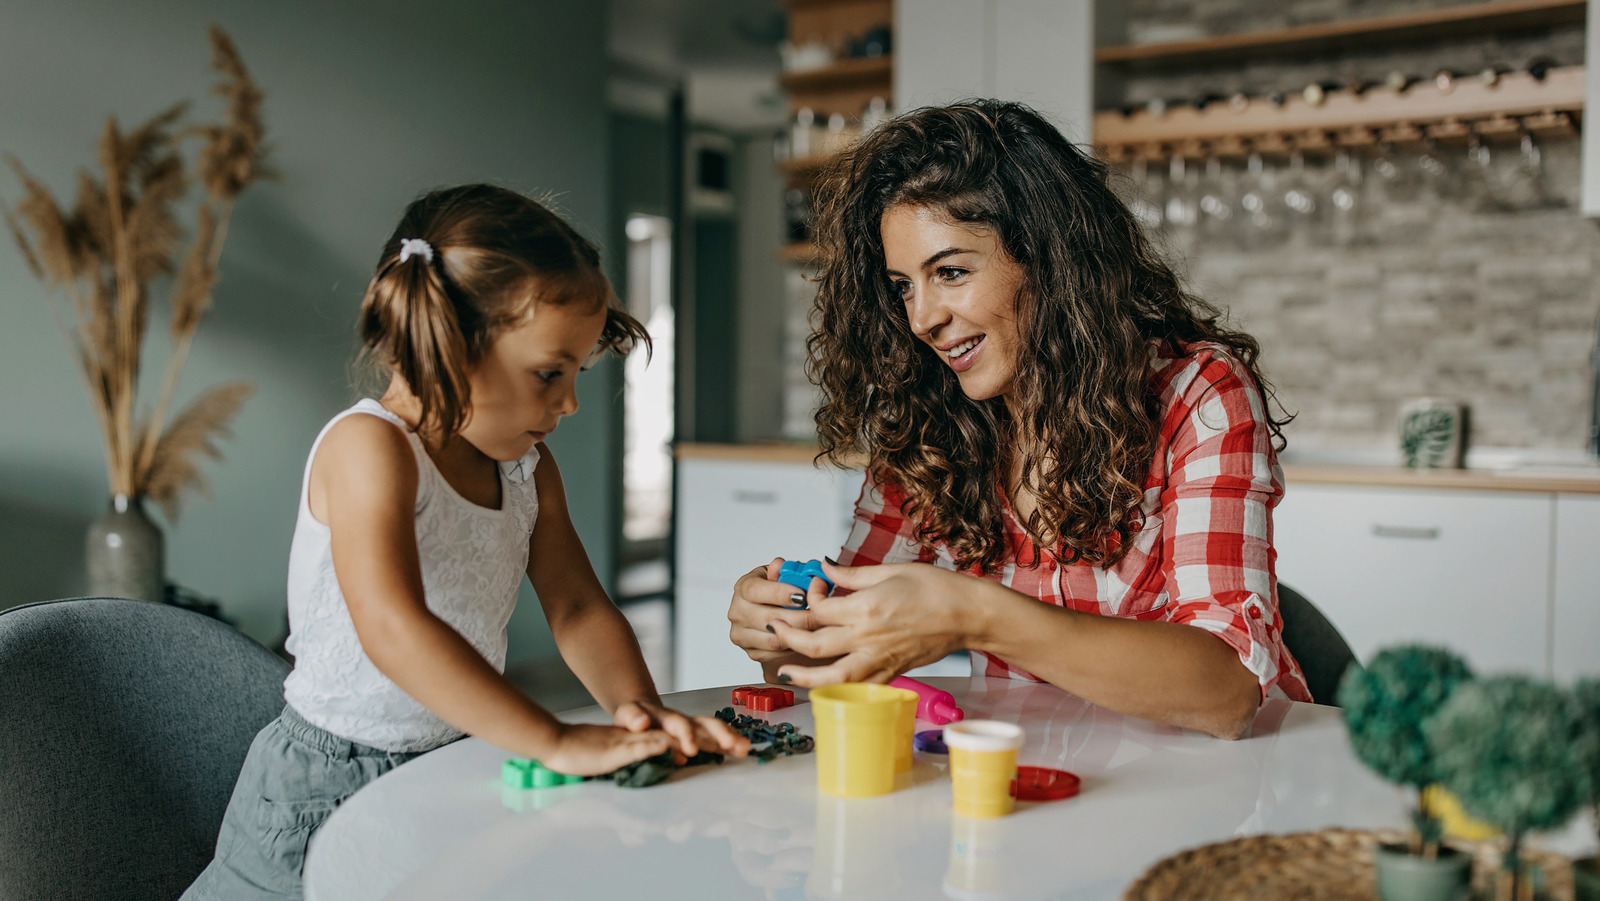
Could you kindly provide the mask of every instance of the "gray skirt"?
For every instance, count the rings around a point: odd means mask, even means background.
[[[240,899],[283,901],[302,898],[302,874],[308,840],[335,808],[358,789],[420,754],[389,752],[342,739],[305,721],[287,705],[281,715],[261,730],[250,747],[222,823],[214,859],[182,897],[181,901],[234,901]]]

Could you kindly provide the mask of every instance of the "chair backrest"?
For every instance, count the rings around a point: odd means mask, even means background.
[[[1336,695],[1338,684],[1347,667],[1356,663],[1356,658],[1343,637],[1333,625],[1309,600],[1289,586],[1278,582],[1278,595],[1283,641],[1302,669],[1314,700],[1321,705],[1337,706]]]
[[[180,894],[213,857],[221,820],[247,749],[257,732],[283,708],[282,682],[289,668],[280,658],[225,624],[179,608],[131,600],[92,598],[30,604],[0,612],[0,898],[10,901],[69,898],[170,901]]]

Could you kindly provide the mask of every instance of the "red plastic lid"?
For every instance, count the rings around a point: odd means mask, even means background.
[[[1012,794],[1019,801],[1048,801],[1066,799],[1078,794],[1081,782],[1079,777],[1069,772],[1055,769],[1029,766],[1018,766],[1016,779],[1012,785]]]

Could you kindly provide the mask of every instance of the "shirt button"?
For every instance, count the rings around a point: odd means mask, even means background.
[[[1258,620],[1262,619],[1262,612],[1259,606],[1252,606],[1248,608],[1248,615],[1252,618]]]

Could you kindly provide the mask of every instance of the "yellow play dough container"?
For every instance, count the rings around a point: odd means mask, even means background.
[[[879,684],[847,683],[812,689],[809,696],[813,711],[816,734],[816,755],[819,791],[839,797],[867,797],[886,794],[894,790],[897,758],[897,742],[904,733],[902,723],[906,696],[910,697],[914,709],[916,695],[912,692]]]
[[[1016,776],[1018,752],[1023,744],[1024,731],[1017,725],[993,720],[965,720],[945,726],[943,736],[949,751],[953,793],[953,808],[956,815],[975,818],[1003,817],[1012,812],[1014,806],[1011,785]]]
[[[897,774],[908,772],[913,768],[913,746],[916,718],[916,712],[919,700],[916,693],[905,689],[895,689],[903,692],[904,696],[902,700],[895,739],[895,770]]]

